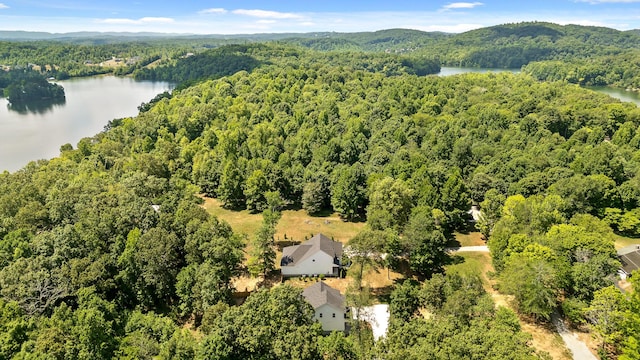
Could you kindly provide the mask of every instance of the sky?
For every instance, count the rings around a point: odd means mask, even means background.
[[[238,0],[210,1],[198,0],[166,1],[162,0],[148,1],[105,0],[101,1],[53,0],[0,0],[0,30],[40,31],[58,33],[81,31],[120,32],[153,32],[195,34],[238,34],[329,31],[342,32],[373,31],[392,28],[400,28],[457,33],[488,26],[527,21],[546,21],[561,24],[573,24],[603,26],[621,30],[640,29],[640,0],[540,0],[528,1],[486,0],[463,2],[420,0],[340,0],[280,0],[276,1]]]

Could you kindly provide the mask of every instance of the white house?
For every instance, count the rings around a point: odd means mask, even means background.
[[[345,326],[346,316],[345,299],[343,295],[337,290],[320,281],[308,287],[302,292],[307,302],[311,304],[315,311],[314,319],[321,323],[323,331],[329,332],[332,331],[345,331]]]
[[[311,276],[313,275],[338,276],[341,265],[340,263],[342,255],[342,243],[334,241],[321,234],[317,234],[307,241],[299,245],[284,247],[281,262],[281,272],[284,277],[307,275]]]
[[[622,267],[618,270],[618,274],[622,280],[626,279],[630,276],[633,271],[640,269],[640,245],[630,245],[617,251],[619,259],[621,263]]]

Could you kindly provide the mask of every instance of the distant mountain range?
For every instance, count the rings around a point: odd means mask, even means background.
[[[212,34],[208,35],[140,32],[87,32],[57,33],[14,31],[0,31],[0,41],[56,41],[87,45],[96,45],[127,42],[167,41],[175,39],[197,41],[201,46],[212,47],[235,43],[277,41],[321,51],[348,51],[387,52],[399,54],[411,54],[440,60],[443,65],[458,66],[509,68],[518,68],[533,61],[566,59],[613,55],[628,51],[640,51],[640,30],[621,31],[604,27],[573,25],[561,25],[544,22],[526,22],[486,27],[458,34],[402,29],[390,29],[372,32],[341,33],[335,32],[239,34],[233,35]]]
[[[384,41],[386,36],[394,36],[402,38],[408,35],[413,36],[439,37],[460,35],[451,33],[435,32],[426,32],[418,30],[404,29],[389,29],[372,32],[358,32],[350,33],[328,32],[293,33],[272,33],[238,34],[225,35],[221,34],[195,34],[173,33],[143,32],[92,32],[88,31],[60,33],[0,30],[0,40],[51,40],[70,41],[89,38],[98,39],[110,39],[119,38],[123,40],[158,38],[211,38],[220,39],[275,40],[298,38],[306,39],[313,38],[321,38],[364,39]],[[463,34],[471,34],[478,31],[513,26],[513,24],[506,24],[469,31]],[[623,31],[640,35],[640,29]],[[535,23],[540,24],[562,26],[548,23]],[[570,26],[583,27],[578,25],[566,25]],[[608,29],[617,32],[624,32],[612,29]],[[517,25],[534,23],[522,23]]]

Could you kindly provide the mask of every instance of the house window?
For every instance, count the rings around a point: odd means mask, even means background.
[[[319,313],[319,318],[322,318],[323,317],[322,313]]]
[[[348,314],[344,313],[344,319],[347,319],[347,315]]]
[[[336,316],[335,312],[334,314],[333,312],[332,317],[335,318]]]

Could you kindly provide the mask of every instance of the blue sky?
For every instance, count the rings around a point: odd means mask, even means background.
[[[236,34],[249,33],[334,31],[341,32],[372,31],[391,28],[407,28],[430,31],[461,32],[481,27],[507,23],[538,20],[559,23],[604,26],[622,30],[640,29],[640,0],[549,0],[529,1],[488,0],[458,2],[454,1],[395,0],[339,1],[334,0],[224,1],[145,1],[106,0],[100,1],[54,0],[0,0],[0,30],[15,30],[61,32],[84,31],[116,31],[212,34]]]

